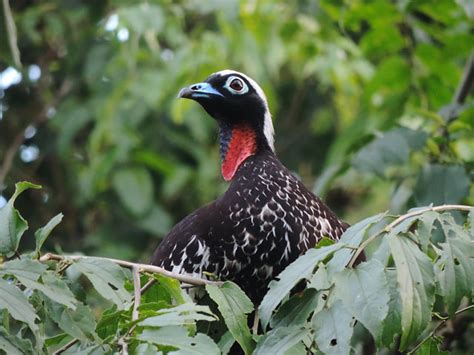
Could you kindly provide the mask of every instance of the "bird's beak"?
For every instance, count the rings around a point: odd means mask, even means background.
[[[195,100],[201,98],[209,98],[218,96],[223,97],[225,96],[218,91],[210,84],[206,82],[197,83],[185,88],[181,89],[178,95],[178,98],[186,98]]]

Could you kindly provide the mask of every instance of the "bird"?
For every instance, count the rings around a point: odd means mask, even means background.
[[[151,263],[172,272],[206,278],[213,275],[219,279],[233,281],[243,290],[254,304],[259,305],[267,291],[268,285],[282,270],[324,237],[337,241],[349,225],[340,219],[289,170],[278,159],[274,146],[274,128],[267,100],[262,88],[247,75],[237,71],[227,69],[211,74],[205,81],[182,88],[177,97],[196,101],[216,122],[218,126],[222,176],[229,184],[228,189],[219,198],[188,215],[173,227],[155,250]]]

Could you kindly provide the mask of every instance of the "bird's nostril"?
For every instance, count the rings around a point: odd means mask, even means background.
[[[192,85],[191,88],[191,90],[199,90],[201,87],[201,85],[197,84],[196,85]]]

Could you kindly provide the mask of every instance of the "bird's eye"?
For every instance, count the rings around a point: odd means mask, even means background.
[[[226,88],[233,94],[243,95],[249,91],[249,88],[244,80],[236,76],[230,76],[227,80],[225,85],[223,86]]]
[[[229,86],[234,90],[238,92],[242,91],[244,87],[242,80],[236,78],[232,80]]]

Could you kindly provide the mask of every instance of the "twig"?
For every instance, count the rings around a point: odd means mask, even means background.
[[[151,279],[141,288],[140,293],[143,294],[155,284],[156,280],[155,279]]]
[[[408,213],[400,216],[384,228],[371,236],[362,243],[360,245],[357,249],[348,263],[348,267],[352,268],[355,262],[359,256],[367,246],[369,244],[378,237],[383,234],[388,233],[396,226],[407,219],[430,211],[438,212],[452,210],[471,211],[474,207],[470,206],[462,205],[441,205],[439,206],[429,207]]]
[[[444,319],[442,319],[438,325],[419,343],[410,351],[406,354],[412,354],[416,352],[424,343],[432,337],[433,337],[436,332],[450,319],[448,318]],[[454,313],[454,317],[466,311],[474,308],[474,305],[470,305],[466,307],[459,310]]]
[[[255,310],[253,326],[252,327],[252,332],[254,335],[258,335],[259,321],[259,317],[258,310],[259,309]]]
[[[180,281],[189,284],[198,286],[211,285],[222,285],[222,282],[218,281],[213,281],[196,277],[189,276],[181,274],[177,274],[164,269],[164,268],[152,265],[136,263],[117,259],[101,257],[70,255],[65,256],[51,253],[48,253],[40,257],[39,261],[44,262],[52,260],[55,261],[68,260],[72,260],[74,261],[92,259],[109,261],[126,268],[132,269],[135,267],[142,273],[147,272],[160,274]]]
[[[79,339],[76,338],[67,343],[63,346],[57,350],[52,353],[52,355],[58,355],[62,353],[70,348],[78,342],[79,342]]]
[[[132,312],[132,322],[137,320],[139,316],[138,308],[139,308],[141,300],[141,290],[140,277],[139,270],[137,266],[133,266],[132,269],[133,280],[134,288],[134,304]]]
[[[120,347],[121,349],[120,354],[123,355],[128,355],[128,345],[124,338],[123,337],[119,339],[117,343]]]
[[[8,40],[10,48],[12,54],[12,58],[15,65],[20,68],[22,66],[20,58],[20,52],[18,48],[17,41],[17,32],[11,9],[8,0],[3,0],[3,8],[5,17],[5,21],[6,29],[8,36]]]

